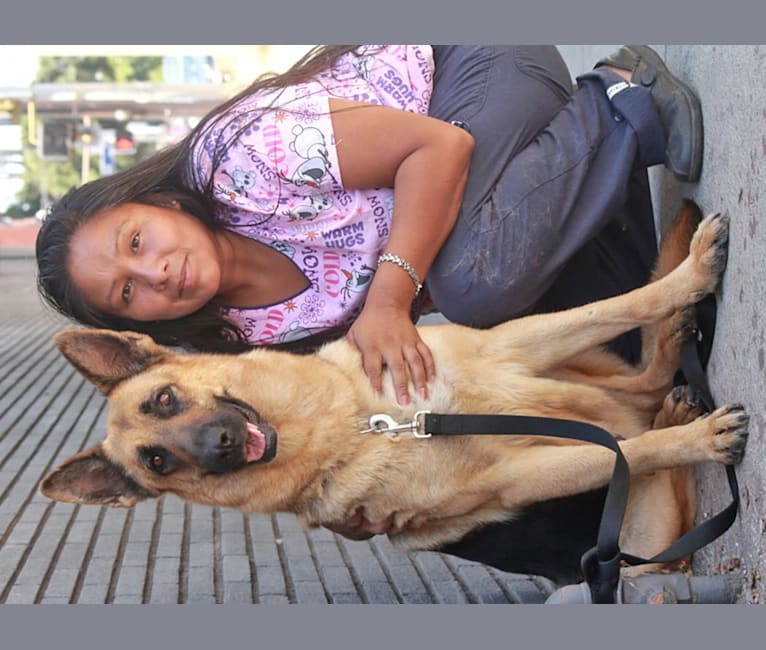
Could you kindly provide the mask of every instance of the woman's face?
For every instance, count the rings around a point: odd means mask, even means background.
[[[71,280],[90,306],[103,312],[140,321],[173,319],[190,314],[208,302],[219,292],[222,273],[221,252],[215,236],[198,220],[174,207],[160,207],[135,203],[125,203],[92,216],[78,227],[71,239],[67,267]]]

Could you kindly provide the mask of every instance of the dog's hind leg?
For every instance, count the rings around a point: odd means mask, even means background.
[[[702,222],[694,235],[687,258],[669,274],[645,286],[625,294],[554,314],[541,314],[529,316],[497,326],[490,331],[495,333],[486,347],[488,353],[515,358],[536,373],[564,364],[573,357],[606,342],[631,329],[658,321],[671,316],[673,312],[694,303],[715,290],[725,265],[728,236],[728,220],[720,215],[711,215]]]
[[[605,350],[593,349],[570,362],[565,369],[579,373],[580,381],[607,387],[614,386],[615,381],[619,382],[621,377],[628,380],[623,390],[633,393],[657,390],[661,391],[657,401],[665,396],[680,361],[680,344],[692,334],[695,327],[692,308],[684,308],[667,319],[645,325],[642,329],[642,343],[643,357],[640,364],[632,366]],[[683,204],[662,238],[662,242],[650,281],[656,281],[674,270],[689,254],[691,240],[702,219],[702,214],[698,206],[689,199],[684,199]],[[649,374],[641,376],[643,370],[647,370]]]
[[[684,199],[681,208],[661,238],[661,243],[650,281],[652,282],[664,277],[680,265],[689,254],[691,240],[703,217],[702,213],[698,205],[689,199]],[[642,328],[642,360],[641,367],[648,367],[655,355],[658,342],[658,335],[662,336],[663,322],[659,322],[646,325]]]
[[[631,480],[629,497],[620,536],[620,546],[624,552],[640,557],[649,558],[663,551],[691,529],[696,505],[694,496],[695,478],[693,467],[686,467],[678,469],[659,471],[647,476],[636,476]],[[677,567],[683,563],[684,558],[669,565],[647,564],[625,569],[623,574],[633,576],[646,572]]]
[[[692,528],[696,511],[696,480],[693,466],[659,471],[651,475],[635,477],[631,482],[630,495],[621,534],[621,547],[628,553],[643,557],[650,557],[664,550]],[[654,421],[654,428],[664,428],[691,423],[705,413],[704,404],[690,386],[678,386],[668,393]],[[658,569],[657,565],[643,565],[627,569],[625,575],[633,575]],[[674,565],[682,564],[683,559]]]
[[[654,418],[653,428],[658,429],[690,423],[706,413],[706,408],[700,396],[689,385],[681,385],[673,388],[667,395],[664,400],[661,408]]]
[[[671,388],[675,374],[680,366],[680,353],[682,343],[696,333],[696,325],[693,308],[685,307],[674,312],[671,317],[661,322],[654,345],[654,349],[647,366],[639,372],[618,374],[608,377],[588,378],[589,383],[629,394],[654,405],[658,405]]]

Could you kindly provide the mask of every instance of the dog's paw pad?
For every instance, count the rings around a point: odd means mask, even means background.
[[[748,437],[748,429],[750,418],[742,404],[730,404],[719,408],[711,414],[712,444],[712,459],[725,464],[736,464],[742,461]]]

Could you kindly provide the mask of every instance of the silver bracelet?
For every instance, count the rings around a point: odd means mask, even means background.
[[[378,257],[378,267],[381,263],[388,262],[392,263],[403,269],[411,278],[415,286],[415,296],[418,296],[422,288],[419,276],[413,267],[404,259],[394,254],[388,253],[384,253]]]

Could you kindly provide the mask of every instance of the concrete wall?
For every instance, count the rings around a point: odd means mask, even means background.
[[[719,297],[718,325],[708,374],[716,403],[742,402],[751,414],[751,427],[746,457],[737,470],[741,501],[739,518],[726,534],[695,555],[694,573],[731,572],[742,580],[742,602],[766,602],[766,585],[762,579],[766,550],[766,513],[764,467],[766,424],[765,385],[766,381],[766,314],[763,308],[766,291],[766,225],[759,216],[766,199],[766,129],[766,45],[654,45],[672,71],[698,92],[703,108],[705,131],[704,171],[698,184],[680,183],[661,167],[650,171],[656,215],[663,224],[674,213],[683,197],[692,197],[706,212],[723,211],[731,217],[729,260]],[[723,469],[706,465],[698,473],[700,499],[698,516],[703,519],[723,509],[731,500]],[[601,55],[612,51],[615,46],[559,46],[574,76],[590,68]]]

